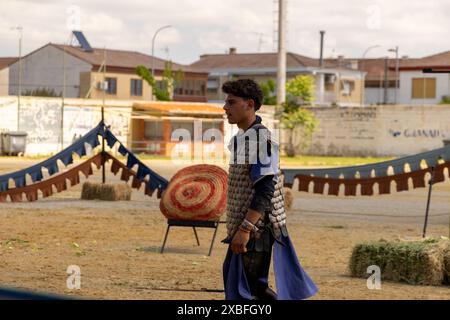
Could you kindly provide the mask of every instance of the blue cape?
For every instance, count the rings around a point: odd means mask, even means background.
[[[314,295],[318,292],[318,288],[301,266],[289,236],[282,236],[281,240],[283,245],[275,241],[273,247],[273,262],[278,300],[301,300],[306,299]],[[254,299],[251,293],[246,277],[243,264],[242,255],[233,253],[229,245],[226,257],[223,264],[223,276],[226,300],[250,300]],[[263,282],[268,283],[268,278],[258,279]]]

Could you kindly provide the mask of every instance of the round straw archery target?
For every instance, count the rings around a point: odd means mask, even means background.
[[[160,210],[168,219],[187,220],[218,220],[221,215],[225,212],[226,206],[227,184],[227,173],[220,167],[213,165],[196,165],[185,168],[177,172],[170,181],[168,186],[162,195],[160,203]]]

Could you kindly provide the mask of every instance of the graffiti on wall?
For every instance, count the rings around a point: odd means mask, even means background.
[[[101,119],[101,109],[97,107],[93,107],[85,106],[81,107],[77,106],[66,106],[64,110],[64,145],[66,146],[71,144],[78,138],[83,135],[97,125]],[[130,109],[120,108],[105,108],[105,124],[109,126],[117,138],[124,143],[126,143],[129,132],[129,126],[131,113]]]
[[[95,108],[91,107],[83,107],[65,106],[64,111],[64,146],[68,146],[74,142],[98,124],[101,118],[101,112]]]
[[[351,121],[349,122],[356,121],[369,122],[374,120],[377,116],[377,112],[371,108],[367,108],[363,109],[359,108],[352,109],[348,108],[339,112],[339,116],[342,121]]]
[[[60,140],[61,106],[60,102],[43,100],[25,100],[20,107],[20,117],[19,122],[21,131],[27,131],[27,144],[56,144]]]
[[[83,99],[78,105],[66,104],[62,110],[60,99],[48,98],[22,97],[20,109],[20,131],[25,131],[27,134],[26,153],[30,155],[43,154],[47,155],[61,150],[61,126],[63,126],[64,144],[65,148],[97,125],[101,118],[101,109],[99,105],[87,103]],[[105,123],[111,126],[111,129],[119,140],[127,145],[128,140],[131,112],[131,107],[115,107],[105,107]],[[17,131],[17,117],[18,113],[16,97],[0,97],[0,132],[4,132]],[[61,122],[61,112],[64,111],[63,120]]]
[[[438,129],[407,129],[401,130],[389,129],[389,134],[395,138],[397,137],[414,138],[437,138],[441,139],[446,137],[446,135],[442,130]]]

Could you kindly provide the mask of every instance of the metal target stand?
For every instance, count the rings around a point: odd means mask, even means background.
[[[198,247],[200,244],[196,229],[197,228],[211,228],[215,229],[211,242],[208,254],[208,256],[211,256],[212,251],[217,233],[218,227],[220,223],[224,223],[225,222],[216,220],[210,221],[199,221],[181,220],[167,219],[167,227],[165,235],[162,246],[160,251],[161,255],[164,251],[168,236],[171,227],[192,227],[193,229],[196,240]]]

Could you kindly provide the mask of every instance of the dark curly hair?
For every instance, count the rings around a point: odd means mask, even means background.
[[[260,87],[254,80],[250,79],[240,79],[238,80],[225,82],[222,86],[222,91],[227,94],[231,94],[244,99],[251,99],[254,101],[255,111],[259,110],[262,104],[263,98],[263,93]]]

